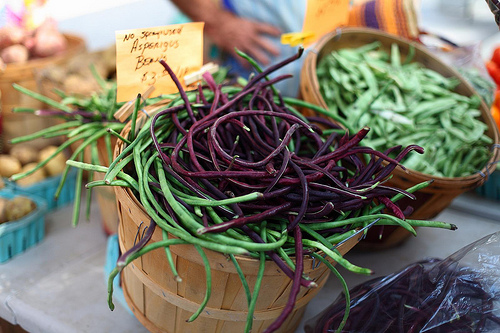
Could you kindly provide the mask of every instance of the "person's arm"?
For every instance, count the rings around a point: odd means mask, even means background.
[[[211,0],[171,0],[179,9],[193,21],[201,21],[205,22],[205,32],[219,48],[236,56],[235,48],[246,53],[258,62],[263,65],[269,64],[269,54],[274,55],[278,55],[278,50],[266,37],[266,35],[279,36],[281,33],[279,29],[271,25],[253,21],[243,18],[237,16],[232,13],[221,8]]]

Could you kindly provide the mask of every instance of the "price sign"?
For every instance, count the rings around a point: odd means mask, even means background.
[[[154,94],[150,97],[177,92],[178,90],[174,82],[159,61],[164,60],[172,69],[185,89],[191,89],[184,84],[184,76],[200,69],[203,64],[203,22],[190,23],[157,27],[134,29],[115,32],[117,60],[116,66],[117,76],[117,102],[129,101],[137,97],[137,94],[145,91],[154,86]]]
[[[323,35],[330,32],[343,25],[347,25],[349,17],[350,0],[307,0],[307,5],[305,17],[302,30],[302,34],[312,34],[314,36],[304,39],[304,46],[307,46],[313,43]]]

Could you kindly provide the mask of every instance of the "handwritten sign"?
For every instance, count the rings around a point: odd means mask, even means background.
[[[115,32],[117,59],[116,67],[117,75],[117,102],[129,101],[136,98],[138,93],[144,92],[151,86],[155,86],[153,97],[163,94],[176,93],[178,89],[172,79],[159,61],[163,59],[172,69],[185,89],[190,89],[184,85],[184,76],[200,69],[203,64],[203,22],[190,23],[174,25],[117,31]]]
[[[347,25],[349,17],[350,4],[350,0],[307,0],[307,5],[305,17],[302,30],[302,33],[314,34],[314,37],[305,39],[303,44],[306,46],[312,44],[325,34],[330,32],[343,25]]]

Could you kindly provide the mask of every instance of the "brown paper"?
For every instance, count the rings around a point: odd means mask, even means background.
[[[182,85],[186,89],[183,79],[185,75],[199,70],[203,64],[203,22],[189,23],[165,26],[116,31],[116,42],[117,60],[116,64],[117,74],[117,102],[129,101],[137,97],[137,94],[145,91],[151,86],[155,87],[154,93],[151,97],[178,92],[178,88],[159,61],[163,59],[170,66]]]

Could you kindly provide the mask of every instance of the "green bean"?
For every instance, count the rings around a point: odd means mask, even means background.
[[[345,280],[335,267],[327,260],[321,256],[317,253],[314,252],[310,254],[316,259],[320,261],[328,267],[334,274],[340,282],[342,286],[345,298],[346,306],[342,321],[341,322],[335,332],[337,333],[341,333],[345,325],[350,312],[350,294],[349,289]]]
[[[366,54],[377,49],[381,46],[381,42],[379,41],[374,41],[370,43],[368,43],[357,48],[356,49],[357,52],[362,55]]]
[[[109,134],[105,134],[107,135],[104,135],[104,141],[107,155],[108,163],[105,162],[107,161],[102,161],[102,163],[104,163],[108,164],[110,160],[111,162],[113,158],[113,148],[110,135]],[[106,130],[106,132],[110,133],[109,132],[108,130],[113,129],[110,127],[109,126]]]
[[[337,61],[337,63],[341,69],[345,70],[347,73],[354,74],[358,74],[358,72],[356,68],[350,64],[348,60],[342,57],[337,53],[332,53],[333,58]]]
[[[81,124],[72,130],[67,136],[70,138],[74,136],[82,133],[86,131],[90,132],[88,133],[93,133],[95,130],[104,128],[103,127],[102,124],[98,124],[90,122],[91,123]],[[120,125],[121,127],[123,126],[121,125]]]
[[[369,275],[373,273],[371,269],[365,268],[360,267],[351,263],[343,257],[337,252],[324,245],[320,242],[304,239],[303,241],[304,245],[319,249],[321,251],[322,251],[335,261],[337,263],[350,271],[358,274]]]
[[[210,263],[202,248],[198,245],[196,243],[195,247],[202,259],[204,264],[206,277],[206,291],[205,296],[197,311],[187,320],[187,322],[191,322],[195,320],[203,310],[208,302],[210,298],[211,294],[211,284],[212,278],[211,274]]]
[[[223,242],[219,243],[193,236],[186,231],[178,227],[172,227],[176,224],[169,215],[164,215],[163,218],[158,215],[155,209],[148,200],[144,199],[148,196],[145,191],[144,181],[143,177],[145,177],[143,167],[139,164],[140,158],[137,146],[133,150],[135,156],[134,161],[138,175],[138,187],[139,197],[142,204],[148,212],[151,218],[163,229],[179,238],[215,251],[224,253],[245,254],[249,254],[248,250],[239,246],[227,245]],[[180,220],[184,222],[188,228],[195,232],[199,226],[190,214],[172,197],[166,181],[163,168],[157,168],[161,188],[167,201],[172,207],[178,216]],[[231,240],[226,237],[225,240]],[[154,162],[151,159],[150,163]]]
[[[126,143],[127,145],[131,143],[131,141],[127,139],[122,136],[117,132],[114,130],[110,128],[107,128],[108,133],[116,137],[120,140]],[[112,159],[111,157],[110,162]]]
[[[69,158],[69,160],[75,160],[78,155],[83,152],[85,148],[98,139],[104,135],[107,135],[107,132],[105,128],[102,128],[98,130],[93,134],[88,137],[88,133],[80,133],[80,135],[84,135],[86,137],[82,143],[75,149],[73,153]],[[56,198],[58,197],[62,189],[68,174],[69,170],[69,166],[67,165],[64,170],[60,181],[55,193]],[[48,160],[52,159],[52,157],[49,157]],[[114,125],[117,127],[119,124]]]
[[[13,113],[35,113],[37,109],[26,107],[13,107],[12,110]]]
[[[251,66],[259,73],[262,73],[263,70],[262,69],[258,63],[244,52],[238,49],[235,49],[236,53],[241,57],[247,61],[248,61]],[[271,89],[272,89],[274,94],[278,96],[278,92],[274,85],[271,85]],[[269,81],[269,77],[267,76],[266,75],[265,80]]]
[[[356,234],[357,230],[353,229],[354,230],[349,230],[342,233],[332,235],[327,237],[326,239],[329,243],[333,244],[337,244],[343,241]]]
[[[263,194],[259,192],[253,192],[248,194],[221,200],[212,200],[202,199],[197,197],[191,196],[184,196],[183,201],[190,205],[217,207],[218,206],[226,206],[235,203],[239,203],[261,199],[263,198]]]
[[[90,219],[91,210],[92,198],[92,191],[91,189],[88,191],[86,191],[86,211],[85,215],[88,222]],[[93,164],[97,164],[99,162],[97,145],[95,142],[91,144],[90,148],[91,160]],[[88,176],[88,182],[93,182],[94,178],[94,173],[89,171]],[[82,159],[84,158],[84,154],[82,151],[81,158]],[[84,187],[88,190],[90,188]]]
[[[157,171],[162,191],[165,198],[179,218],[192,232],[196,232],[199,228],[203,227],[183,206],[178,203],[172,195],[169,185],[166,180],[165,173],[160,161],[157,158],[158,153],[155,152],[149,159],[142,170],[142,178],[149,176],[149,169],[151,164],[155,162],[158,164]],[[224,236],[223,234],[205,234],[202,238],[209,240],[215,240],[222,244],[227,244],[236,246],[240,246],[250,251],[269,251],[281,247],[286,241],[286,235],[283,234],[277,242],[271,243],[265,243],[245,242],[240,239],[236,239]],[[160,212],[165,219],[171,218],[161,207],[154,198],[151,202],[156,211]],[[151,193],[144,191],[150,191],[149,186],[142,189],[145,195],[140,197],[151,197]],[[145,184],[146,180],[142,179],[142,183]],[[228,202],[234,202],[231,198]],[[141,188],[141,183],[138,184]],[[136,161],[137,157],[133,160]],[[146,200],[142,203],[145,204]]]
[[[163,168],[159,167],[157,170],[162,191],[165,198],[176,214],[186,227],[193,232],[197,232],[203,225],[197,222],[195,218],[191,215],[187,209],[178,203],[172,195],[169,185],[166,181],[165,174]],[[281,247],[286,241],[286,236],[284,233],[277,242],[271,243],[256,243],[252,241],[248,242],[245,242],[240,239],[236,239],[224,236],[224,234],[204,234],[200,237],[207,240],[218,241],[218,243],[236,246],[240,246],[250,251],[269,251]],[[151,164],[157,153],[156,152],[145,167],[147,169],[149,164]],[[158,159],[156,163],[160,164],[161,163]]]
[[[363,143],[382,151],[399,144],[403,145],[418,144],[425,150],[423,155],[412,156],[410,168],[436,176],[453,177],[466,176],[470,174],[469,167],[459,167],[452,162],[444,161],[444,157],[457,155],[456,145],[479,151],[484,147],[492,144],[492,140],[486,134],[486,125],[480,118],[480,99],[477,95],[465,96],[452,90],[461,82],[456,78],[447,78],[415,62],[410,62],[414,54],[414,48],[408,49],[408,54],[402,63],[398,45],[392,44],[390,54],[377,48],[369,53],[362,53],[355,49],[341,49],[323,56],[318,63],[317,73],[320,91],[332,114],[345,121],[339,123],[352,131],[365,125],[372,129]],[[454,137],[445,145],[436,141],[435,135],[427,135],[423,133],[436,133],[443,128]],[[487,153],[479,159],[469,160],[473,165],[471,170],[480,170],[490,157],[492,153]],[[375,97],[372,92],[381,90]],[[347,70],[348,62],[352,68]],[[355,58],[361,54],[361,59]]]
[[[91,189],[95,187],[106,186],[111,187],[116,186],[121,187],[134,188],[131,184],[124,180],[118,179],[114,179],[111,183],[107,183],[103,180],[92,180],[94,181],[89,180],[85,185],[85,188],[90,189]]]
[[[74,192],[75,190],[74,202],[75,200],[72,217],[72,225],[75,227],[77,224],[79,219],[80,209],[81,203],[80,205],[81,200],[83,177],[83,169],[78,169],[77,172],[75,187]],[[81,155],[83,159],[83,152]]]
[[[281,247],[277,249],[277,251],[280,256],[289,267],[293,270],[295,270],[295,264],[293,261],[282,247]],[[268,232],[268,236],[267,234],[268,239],[273,240],[271,241],[276,241],[275,235],[273,234],[276,234],[272,232]]]
[[[68,165],[83,169],[88,171],[105,173],[107,172],[109,168],[107,167],[95,165],[77,161],[69,160],[67,160],[66,163]],[[133,189],[138,190],[138,184],[136,180],[132,177],[121,171],[121,172],[118,173],[117,177],[122,178],[122,180],[128,183]]]
[[[248,307],[247,322],[246,320],[245,333],[251,332],[253,323],[253,316],[255,309],[256,304],[258,295],[259,294],[264,274],[265,265],[266,259],[264,252],[259,252],[259,268],[257,273],[257,277],[254,285],[252,298]],[[262,239],[266,242],[266,230],[265,226],[266,222],[264,222],[261,234]]]
[[[433,183],[433,180],[427,180],[429,181],[424,181],[417,184],[405,190],[409,193],[414,193],[428,186]],[[385,207],[385,205],[381,204],[374,207],[369,211],[369,215],[376,214],[383,210]],[[393,202],[396,202],[404,197],[405,195],[401,193],[397,193],[397,194],[393,196],[390,200]]]
[[[118,173],[120,173],[122,169],[130,163],[133,159],[133,155],[128,155],[122,159],[117,163],[113,166],[113,170],[110,165],[110,169],[112,169],[108,171],[104,177],[104,182],[109,183],[116,177]]]
[[[394,216],[385,214],[372,214],[369,216],[362,216],[354,218],[349,218],[341,220],[330,222],[324,222],[320,224],[316,224],[309,226],[313,230],[317,230],[328,229],[338,227],[342,227],[350,224],[355,225],[369,220],[371,221],[380,218],[379,225],[382,222],[390,223],[392,225],[400,225],[414,235],[416,235],[415,231],[409,223],[408,220],[403,221]]]
[[[174,277],[174,280],[179,283],[182,282],[182,278],[179,275],[171,253],[170,246],[165,246],[164,250],[167,258],[168,263]],[[169,239],[168,236],[168,232],[164,230],[162,230],[162,236],[164,241],[166,241]]]
[[[125,263],[121,266],[117,266],[113,269],[109,275],[108,280],[108,304],[109,308],[113,311],[115,307],[113,303],[112,296],[114,287],[113,286],[113,281],[118,274],[127,266],[134,260],[140,257],[149,252],[157,249],[180,244],[187,244],[189,243],[181,239],[168,239],[148,244],[138,251],[133,253],[125,259]]]
[[[241,255],[249,255],[248,250],[240,247],[216,243],[202,239],[192,236],[184,230],[173,227],[167,223],[173,224],[172,225],[176,223],[170,218],[164,219],[157,214],[156,213],[151,205],[145,200],[143,204],[148,213],[152,219],[163,229],[177,237],[189,243],[194,244],[198,244],[203,247],[210,249],[217,252],[230,254]],[[139,192],[141,190],[139,187]]]
[[[333,114],[327,110],[311,103],[293,98],[285,97],[283,97],[283,98],[285,102],[299,107],[311,109],[311,110],[327,116],[331,118],[339,123],[345,128],[353,132],[355,131],[345,122],[345,120]]]
[[[408,54],[406,56],[405,60],[403,64],[406,65],[410,64],[412,61],[414,57],[415,53],[415,47],[413,45],[409,45]]]
[[[392,43],[391,46],[391,65],[396,68],[401,68],[401,59],[398,46],[396,43]]]
[[[129,139],[130,141],[134,141],[136,133],[136,127],[138,111],[139,111],[141,102],[141,94],[138,94],[133,112],[132,111],[131,128],[129,134]]]
[[[71,108],[48,97],[30,90],[25,88],[20,85],[16,83],[13,83],[13,87],[20,92],[38,100],[57,109],[59,109],[66,112],[71,112],[72,110]]]
[[[234,255],[230,254],[229,255],[229,256],[234,266],[242,284],[245,294],[247,298],[247,303],[249,307],[252,299],[252,296],[247,282],[243,272],[241,268]]]
[[[14,144],[31,141],[35,139],[43,137],[49,133],[59,131],[59,130],[71,128],[79,125],[81,121],[69,121],[64,123],[63,123],[51,126],[51,127],[41,130],[31,134],[14,138],[10,140],[10,143]]]
[[[32,174],[33,173],[46,165],[50,160],[56,156],[73,143],[84,138],[84,137],[85,136],[81,135],[72,138],[63,143],[48,157],[44,160],[38,163],[34,168],[27,171],[12,175],[9,180],[15,181]]]
[[[252,240],[247,236],[241,234],[235,230],[234,229],[230,229],[226,231],[227,235],[235,239],[238,239],[242,241],[246,241],[247,242]],[[206,207],[207,212],[210,217],[214,222],[214,224],[218,224],[223,222],[222,218],[218,215],[216,214],[215,210],[211,207]]]
[[[331,243],[321,235],[314,230],[310,228],[305,224],[301,223],[299,226],[302,230],[314,238],[318,241],[325,246],[329,248],[333,248],[334,245]]]
[[[150,133],[146,130],[141,130],[148,127],[150,121],[149,118],[147,123],[143,125],[143,127],[136,137],[136,140],[132,141],[130,144],[123,148],[121,152],[116,156],[114,160],[110,163],[108,171],[110,170],[114,170],[116,166],[125,156],[129,155],[137,144],[139,144],[140,140],[149,134]],[[104,178],[110,181],[113,177],[107,178],[107,173]]]

